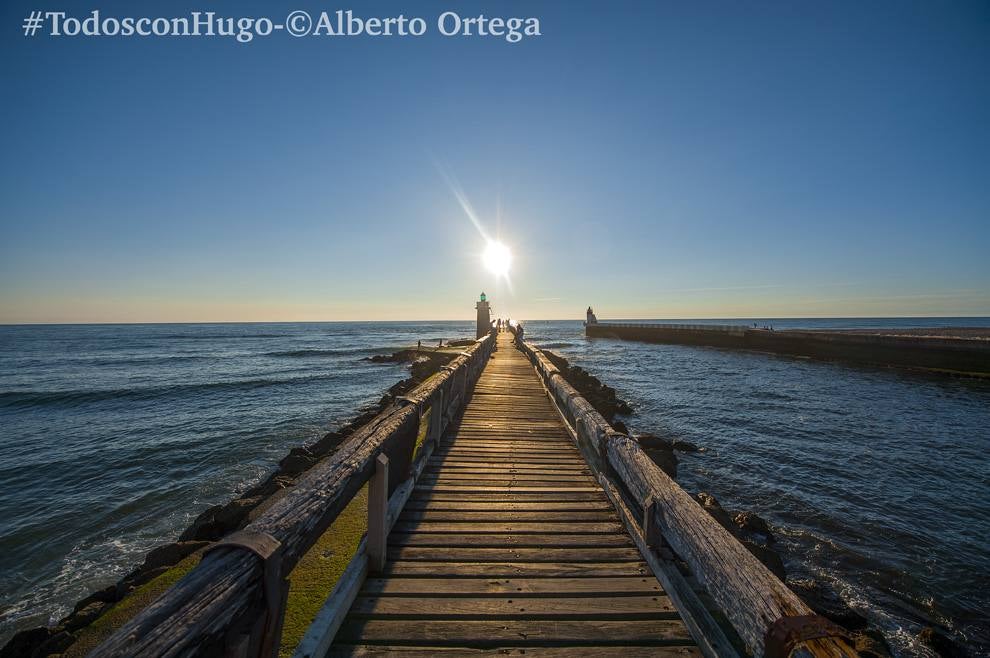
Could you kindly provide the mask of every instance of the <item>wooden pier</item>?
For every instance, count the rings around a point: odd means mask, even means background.
[[[330,656],[347,656],[397,652],[409,656],[487,649],[502,655],[533,655],[576,656],[699,655],[691,635],[622,524],[613,507],[574,444],[527,356],[516,348],[509,333],[498,334],[498,350],[483,371],[463,415],[442,438],[390,534],[385,571],[367,579],[336,636]]]
[[[298,658],[395,654],[407,658],[437,655],[639,656],[676,655],[840,658],[857,656],[844,632],[812,611],[650,459],[636,441],[614,430],[538,349],[504,332],[481,336],[433,376],[364,425],[253,522],[210,547],[197,567],[93,651],[91,655],[120,657],[215,656],[270,658],[278,654],[290,572],[365,485],[368,489],[368,532],[293,655]]]

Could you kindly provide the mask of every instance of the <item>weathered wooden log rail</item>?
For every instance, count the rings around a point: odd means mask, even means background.
[[[370,479],[369,508],[377,507],[378,515],[369,519],[369,537],[362,543],[357,560],[367,566],[366,549],[377,560],[382,559],[384,537],[409,494],[417,469],[422,469],[422,454],[412,463],[422,420],[428,418],[428,428],[421,452],[428,452],[451,420],[458,414],[496,344],[491,334],[478,340],[439,372],[354,433],[332,456],[317,466],[266,513],[206,553],[200,564],[148,607],[93,651],[93,656],[186,656],[193,655],[270,656],[277,650],[287,584],[284,578]],[[340,581],[357,577],[351,567]],[[387,519],[380,514],[387,509]]]
[[[687,564],[695,578],[702,584],[745,645],[746,650],[754,656],[856,656],[856,652],[841,635],[841,630],[817,615],[650,459],[636,441],[616,431],[571,385],[539,349],[519,340],[520,348],[528,354],[588,462],[598,474],[600,482],[627,521],[627,527],[673,600],[681,607],[697,607],[686,590],[676,582],[676,570],[664,568],[662,561],[669,560],[671,551]],[[704,610],[697,611],[692,632],[718,634],[706,621]],[[677,601],[678,590],[684,593],[682,601]],[[692,622],[692,615],[685,614],[685,621]],[[720,653],[717,647],[709,647],[712,653]]]

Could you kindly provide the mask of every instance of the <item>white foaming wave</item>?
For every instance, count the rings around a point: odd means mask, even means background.
[[[9,621],[15,623],[19,620],[40,615],[46,615],[48,625],[55,624],[71,612],[73,603],[94,591],[115,583],[141,560],[145,554],[159,542],[152,538],[132,537],[122,538],[116,537],[92,544],[76,544],[61,562],[57,574],[46,583],[34,589],[33,594],[18,602],[17,607],[21,614],[8,617]]]
[[[877,603],[878,596],[867,591],[861,586],[837,576],[834,571],[804,559],[798,559],[802,566],[818,580],[828,584],[850,608],[866,617],[874,627],[878,629],[887,642],[895,658],[938,658],[937,654],[919,640],[918,635],[922,629],[921,624],[914,624],[892,613]],[[922,602],[936,621],[951,630],[953,626],[950,620],[946,619],[935,613],[933,598]],[[827,539],[804,531],[784,530],[791,537],[800,535],[813,536],[816,541],[816,549],[821,550],[822,544],[834,544]]]

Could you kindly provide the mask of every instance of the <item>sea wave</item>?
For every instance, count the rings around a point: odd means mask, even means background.
[[[23,408],[56,406],[71,407],[111,400],[147,400],[185,394],[210,391],[241,391],[290,384],[296,384],[335,378],[337,374],[320,374],[300,377],[282,378],[263,378],[222,382],[197,383],[122,389],[47,391],[0,391],[0,408]]]
[[[389,353],[403,348],[398,347],[394,348],[381,348],[357,347],[355,348],[329,349],[301,349],[267,352],[262,356],[288,358],[310,358],[321,357],[344,356],[360,354]]]
[[[348,350],[320,349],[302,349],[296,350],[267,352],[262,356],[292,358],[322,357],[339,356],[348,353]],[[361,351],[355,350],[354,353],[358,353]]]
[[[234,333],[228,334],[210,334],[188,333],[179,333],[175,334],[165,334],[158,336],[148,336],[151,338],[176,339],[220,339],[224,340],[254,338],[282,338],[291,336],[293,334],[279,333],[238,334]]]
[[[138,357],[114,359],[98,359],[91,361],[88,365],[100,367],[105,366],[123,366],[146,365],[171,363],[204,360],[215,359],[215,356],[197,355],[164,355],[160,356]]]

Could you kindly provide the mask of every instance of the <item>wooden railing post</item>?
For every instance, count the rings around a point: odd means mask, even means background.
[[[430,408],[430,426],[428,432],[427,441],[438,441],[443,430],[444,404],[444,397],[443,390],[439,389],[435,395],[435,399]]]
[[[375,473],[369,481],[368,502],[368,512],[367,549],[369,561],[369,569],[373,572],[380,572],[384,570],[387,546],[387,516],[389,472],[389,460],[385,454],[379,454],[376,460]]]

